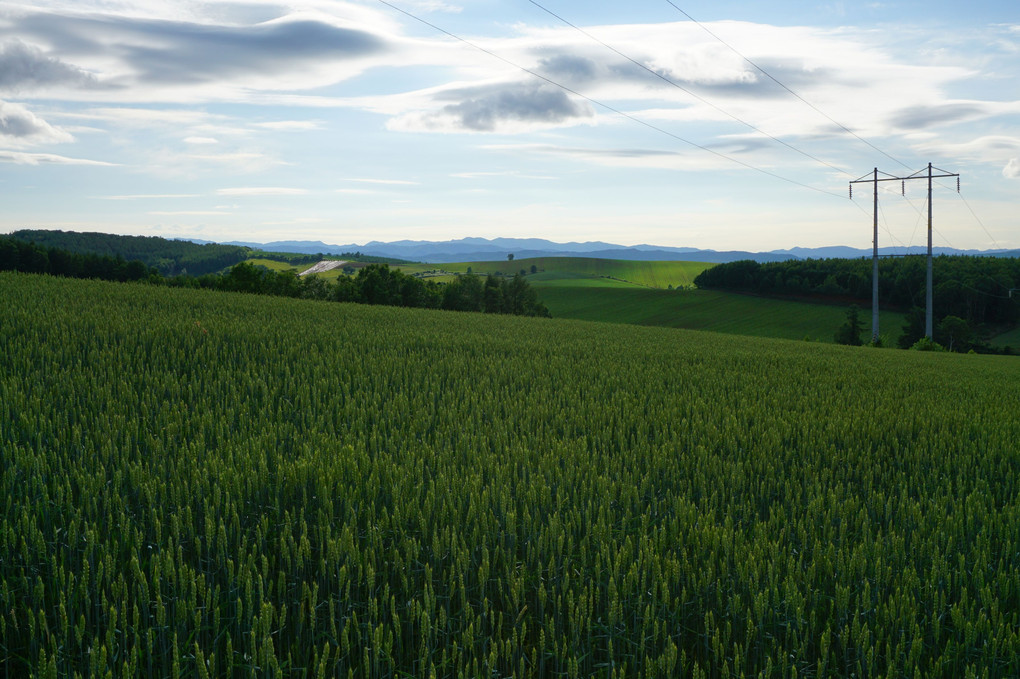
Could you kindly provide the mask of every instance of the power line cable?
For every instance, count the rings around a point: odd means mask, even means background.
[[[910,239],[910,243],[913,244],[915,236],[920,224],[923,214],[921,210],[917,210],[917,218],[915,221],[914,229],[912,232]],[[925,198],[925,205],[927,202],[927,198]]]
[[[903,243],[903,241],[896,237],[889,228],[884,209],[880,204],[879,210],[880,216],[880,222],[883,229],[890,239],[895,241],[899,246],[909,250],[909,246]]]
[[[851,177],[849,172],[817,157],[797,147],[762,130],[753,124],[728,111],[678,83],[672,79],[652,69],[573,23],[534,0],[529,0],[530,3],[613,52],[657,78],[682,91],[701,102],[747,127],[779,144],[816,162]]]
[[[744,55],[681,8],[671,0],[664,0],[670,5],[748,63],[793,96],[811,108],[844,131],[870,147],[884,156],[904,167],[909,169],[909,166],[878,147],[849,128],[833,118],[780,81],[762,67]]]
[[[1003,249],[985,226],[983,222],[971,206],[962,193],[957,192],[958,195],[971,214],[991,240],[996,249]]]
[[[376,0],[382,4],[443,34],[467,45],[566,92],[627,119],[730,162],[797,186],[843,199],[842,195],[797,181],[756,166],[687,139],[623,111],[576,91],[533,70],[520,65],[485,48],[469,40],[463,38],[385,0]]]

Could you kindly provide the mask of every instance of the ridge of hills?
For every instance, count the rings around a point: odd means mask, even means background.
[[[764,252],[737,250],[724,251],[643,244],[628,246],[599,241],[562,243],[536,238],[466,238],[442,241],[399,240],[390,242],[372,241],[362,244],[329,244],[322,241],[287,240],[264,243],[245,241],[232,241],[220,244],[245,246],[274,252],[338,254],[352,252],[397,259],[439,263],[504,259],[511,253],[517,258],[560,257],[585,257],[642,261],[686,261],[718,263],[750,259],[760,263],[796,259],[853,258],[872,256],[872,249],[843,246],[831,246],[811,248],[800,247]],[[932,253],[1015,257],[1020,256],[1020,249],[977,250],[935,247]],[[920,246],[910,247],[879,247],[880,255],[924,254],[926,249]],[[213,242],[197,239],[185,239],[199,244]]]

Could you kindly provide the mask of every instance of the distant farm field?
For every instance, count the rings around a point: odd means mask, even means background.
[[[857,348],[664,328],[356,305],[0,272],[0,676],[11,677],[740,677],[1020,677],[1020,366],[1014,358]]]
[[[469,267],[476,273],[500,273],[508,276],[524,271],[528,276],[530,282],[565,278],[608,279],[653,288],[692,286],[694,278],[702,271],[713,265],[699,262],[649,261],[637,261],[571,257],[544,257],[509,261],[487,262],[466,262],[428,266],[440,267],[452,272],[466,272]],[[532,266],[537,270],[533,275]]]
[[[550,257],[507,261],[403,264],[393,267],[441,283],[448,282],[470,271],[475,274],[512,276],[524,271],[525,278],[536,290],[555,318],[561,318],[700,330],[743,335],[831,342],[838,327],[845,321],[848,306],[760,297],[717,291],[697,290],[693,288],[694,277],[713,264],[698,262],[632,261],[569,257]],[[905,321],[903,313],[880,311],[880,334],[888,345],[895,346]],[[860,310],[860,317],[865,326],[864,339],[870,339],[870,309]],[[335,270],[318,275],[331,280],[343,274]],[[274,270],[294,267],[272,261]]]
[[[1009,346],[1015,349],[1020,348],[1020,326],[1006,333],[1000,334],[992,338],[992,344],[999,346]]]
[[[848,306],[812,303],[761,297],[716,291],[696,290],[671,291],[639,288],[623,285],[607,285],[597,281],[558,280],[547,282],[533,282],[539,295],[554,317],[689,329],[787,339],[804,339],[831,342],[838,327],[845,322]],[[888,344],[894,346],[904,324],[903,314],[880,310],[879,332]],[[871,338],[871,310],[861,309],[858,316],[865,327],[864,338]]]
[[[283,271],[292,270],[296,272],[303,271],[311,265],[295,265],[291,263],[260,257],[255,258],[250,258],[246,261],[250,264],[267,268],[273,271]]]

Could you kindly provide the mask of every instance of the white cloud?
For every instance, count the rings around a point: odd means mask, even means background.
[[[443,2],[442,0],[411,0],[408,5],[413,11],[428,12],[459,13],[462,12],[462,7]]]
[[[937,136],[918,141],[917,147],[920,151],[929,156],[935,155],[969,163],[1005,163],[1020,153],[1020,137],[1015,137],[1003,135],[986,135],[955,142],[951,142]]]
[[[506,83],[446,91],[438,100],[454,100],[435,110],[411,112],[392,119],[389,124],[390,129],[405,131],[455,132],[512,132],[560,126],[590,121],[594,115],[591,105],[568,95],[565,91],[547,85],[532,83]]]
[[[304,120],[288,120],[286,121],[275,121],[256,123],[255,127],[279,131],[312,131],[322,129],[322,123],[318,121]]]
[[[419,182],[404,180],[370,179],[372,178],[349,178],[344,181],[363,183],[390,185],[418,185]]]
[[[335,8],[287,13],[278,5],[250,12],[220,4],[204,17],[180,13],[172,18],[136,5],[131,12],[102,5],[85,14],[80,9],[49,12],[25,8],[0,23],[0,39],[9,45],[0,54],[0,86],[12,84],[59,87],[67,98],[115,101],[211,101],[231,98],[247,90],[291,91],[324,86],[361,74],[371,63],[387,57],[395,48],[384,31],[390,22],[351,4],[339,3]]]
[[[104,200],[126,201],[131,200],[173,199],[195,198],[200,196],[197,194],[135,194],[133,195],[123,195],[97,196],[96,198]]]
[[[83,70],[46,55],[40,48],[26,44],[20,40],[15,39],[0,45],[0,89],[19,92],[28,89],[38,89],[53,85],[93,86],[97,83],[95,77]]]
[[[1020,158],[1011,158],[1003,169],[1002,173],[1005,178],[1016,179],[1020,178]]]
[[[298,188],[276,187],[238,187],[236,188],[226,188],[217,190],[215,194],[223,196],[277,196],[306,195],[310,192],[305,189]]]
[[[486,145],[481,147],[490,150],[535,155],[568,158],[584,164],[620,168],[702,171],[710,169],[739,169],[741,166],[721,156],[707,156],[704,151],[694,149],[677,151],[644,148],[590,148],[561,146],[546,144],[516,144],[514,145]],[[733,149],[721,149],[732,155],[737,152]]]
[[[111,167],[115,168],[116,164],[107,162],[76,158],[72,158],[53,154],[41,153],[29,153],[0,150],[0,162],[30,165],[52,164],[57,165],[81,165]]]
[[[21,146],[51,143],[61,143],[73,141],[73,137],[64,130],[54,127],[34,114],[22,105],[8,102],[0,101],[0,139],[7,143]]]
[[[207,216],[228,215],[231,213],[219,211],[150,211],[146,214],[157,216]]]

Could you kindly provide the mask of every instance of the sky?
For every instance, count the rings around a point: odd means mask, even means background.
[[[0,232],[38,228],[229,241],[320,240],[326,243],[512,237],[762,251],[795,247],[872,246],[874,183],[849,185],[859,178],[926,175],[928,163],[951,177],[935,180],[932,203],[934,245],[977,249],[1020,248],[1020,4],[1013,0],[859,2],[726,0],[634,0],[625,3],[566,0],[178,0],[5,0],[0,8]],[[927,236],[927,177],[879,183],[880,246],[924,246]]]

